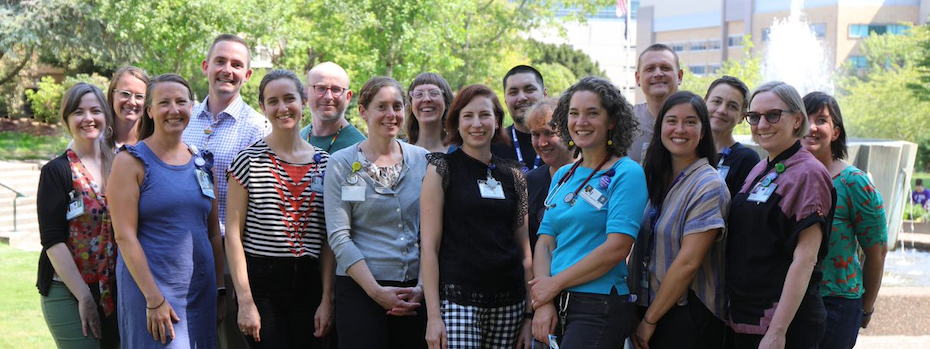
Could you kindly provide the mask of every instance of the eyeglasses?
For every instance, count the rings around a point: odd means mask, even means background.
[[[796,111],[776,109],[772,109],[763,113],[755,112],[749,112],[745,115],[748,123],[751,125],[755,125],[759,124],[760,120],[763,116],[768,124],[774,124],[778,122],[783,114],[788,114],[793,113]]]
[[[325,95],[328,90],[332,93],[333,98],[337,98],[344,94],[348,89],[343,87],[335,86],[328,87],[323,85],[313,85],[313,90],[316,94],[316,95],[321,97]]]
[[[122,90],[116,89],[117,90],[113,90],[117,93],[117,97],[124,101],[128,101],[130,98],[134,98],[137,102],[143,103],[145,99],[145,95],[143,94],[134,94],[131,92],[126,90]]]
[[[424,92],[425,91],[415,90],[410,92],[410,97],[415,100],[420,100],[424,98],[428,95],[432,99],[439,99],[443,94],[442,90],[434,89]]]

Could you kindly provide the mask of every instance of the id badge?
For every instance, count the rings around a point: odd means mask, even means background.
[[[725,180],[726,180],[728,173],[730,169],[730,166],[720,166],[718,169],[719,174],[722,179]]]
[[[579,194],[582,199],[593,207],[597,210],[602,209],[607,202],[607,196],[603,194],[598,190],[591,185],[587,185]]]
[[[553,334],[548,334],[548,342],[550,349],[560,349],[560,348],[557,341],[557,336]]]
[[[202,194],[212,199],[216,198],[215,196],[213,184],[206,172],[198,168],[195,170],[198,183],[202,192]]]
[[[342,191],[341,200],[348,202],[364,202],[365,200],[366,186],[342,186]]]
[[[767,186],[762,186],[762,183],[757,183],[748,196],[747,200],[759,203],[765,203],[771,196],[774,192],[777,187],[777,183],[771,183]]]
[[[486,180],[478,180],[478,185],[481,196],[486,199],[505,199],[502,185],[498,182],[492,178]]]
[[[323,177],[321,176],[313,176],[311,180],[311,184],[310,188],[312,192],[322,193],[324,189],[323,184]]]
[[[80,195],[76,195],[75,190],[69,193],[70,199],[68,209],[66,215],[66,219],[70,221],[71,220],[84,214],[84,206],[83,197]]]
[[[646,157],[646,155],[650,142],[644,142],[641,151],[641,155],[640,159],[642,159],[641,162],[644,162]]]

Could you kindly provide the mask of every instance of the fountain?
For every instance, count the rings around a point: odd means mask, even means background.
[[[802,96],[810,92],[820,91],[832,94],[834,90],[832,80],[833,66],[828,51],[812,31],[803,14],[803,0],[792,0],[790,14],[786,19],[776,19],[770,29],[768,43],[763,54],[763,81],[783,81],[793,86],[800,92]]]

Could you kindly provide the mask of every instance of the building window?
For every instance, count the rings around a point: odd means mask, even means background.
[[[865,56],[857,55],[852,55],[848,58],[851,63],[852,63],[852,67],[858,69],[866,69],[868,66],[868,62]]]
[[[877,35],[890,34],[898,35],[907,32],[908,26],[896,24],[852,24],[849,28],[849,38],[858,38],[867,37],[873,33]]]
[[[728,37],[728,47],[733,47],[742,46],[742,42],[743,36],[739,35],[733,35]]]
[[[771,28],[763,28],[761,33],[763,43],[764,42],[766,42],[770,40],[770,36]]]
[[[690,49],[692,51],[703,51],[707,49],[707,42],[705,41],[693,41],[695,42],[691,42]]]
[[[826,24],[824,23],[820,23],[818,24],[811,24],[810,27],[811,32],[815,33],[816,38],[820,39],[825,38],[826,34]]]
[[[716,40],[710,40],[708,43],[708,49],[713,50],[720,50],[721,48],[721,41],[718,39],[714,39]]]
[[[687,67],[693,74],[698,75],[704,75],[706,71],[705,66],[701,65],[691,65]]]
[[[672,50],[676,52],[684,52],[685,50],[685,45],[682,43],[672,43],[671,46]]]

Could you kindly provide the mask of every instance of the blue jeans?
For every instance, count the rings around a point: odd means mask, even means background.
[[[615,289],[608,295],[577,292],[563,292],[559,299],[560,317],[564,311],[564,334],[560,344],[561,348],[585,348],[592,349],[607,348],[614,349],[623,347],[624,341],[629,335],[632,325],[634,305],[628,302],[629,295],[618,295]]]
[[[840,297],[823,297],[823,301],[827,315],[825,323],[825,334],[820,343],[820,349],[849,349],[854,347],[857,339],[862,319],[862,299],[851,299]]]

